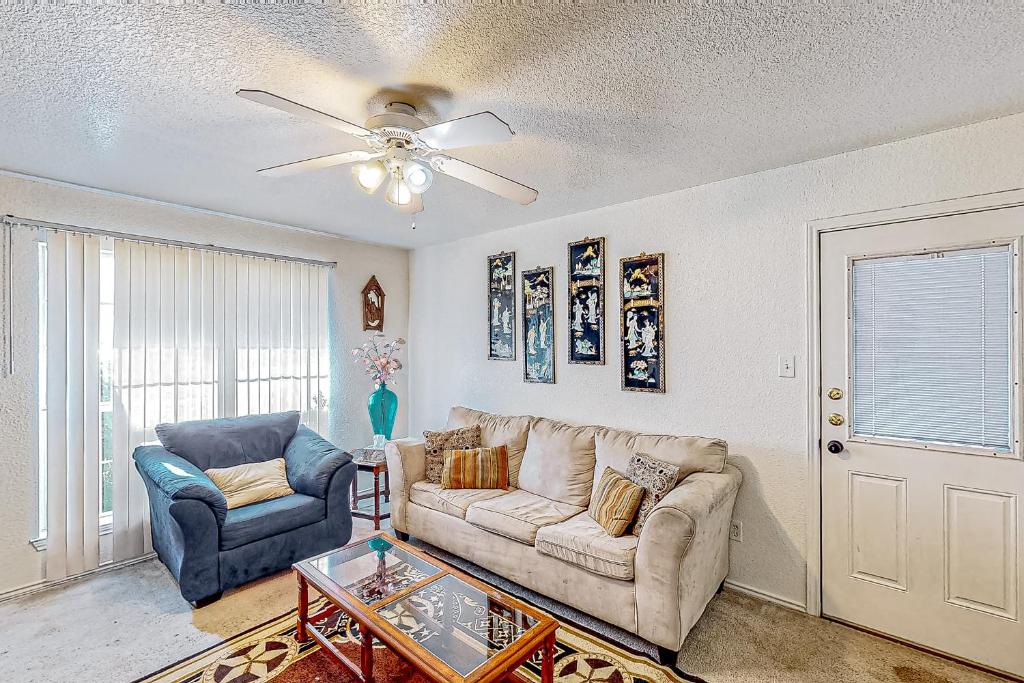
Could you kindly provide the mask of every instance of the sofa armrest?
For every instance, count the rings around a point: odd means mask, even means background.
[[[140,473],[147,478],[172,501],[191,500],[201,501],[210,507],[219,526],[223,524],[227,511],[227,502],[223,494],[203,471],[188,461],[158,445],[144,445],[136,448],[132,456]]]
[[[393,528],[403,533],[407,533],[406,515],[411,488],[414,483],[425,479],[426,475],[425,446],[423,441],[408,438],[388,442],[385,448],[391,491],[391,521]]]
[[[742,480],[741,471],[728,463],[720,474],[696,473],[689,476],[654,507],[641,531],[635,561],[638,625],[640,637],[678,652],[687,634],[728,573],[729,530],[736,494]]]
[[[290,487],[296,492],[323,499],[327,496],[328,487],[336,471],[352,460],[351,454],[341,450],[305,425],[300,425],[285,450],[283,456],[286,462],[286,472]]]

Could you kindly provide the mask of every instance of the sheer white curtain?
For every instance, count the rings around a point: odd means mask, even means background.
[[[293,261],[247,256],[211,250],[106,238],[103,247],[112,251],[112,258],[103,260],[112,270],[113,314],[109,323],[97,317],[100,238],[59,232],[48,236],[47,381],[47,514],[48,580],[78,573],[97,566],[101,439],[110,438],[110,503],[113,561],[123,561],[151,552],[148,495],[130,457],[136,446],[156,439],[154,427],[159,423],[300,409],[303,422],[317,430],[326,428],[329,381],[327,305],[329,267]],[[111,415],[109,436],[101,435],[97,403],[104,387],[96,361],[109,346]],[[52,544],[61,532],[66,541]]]

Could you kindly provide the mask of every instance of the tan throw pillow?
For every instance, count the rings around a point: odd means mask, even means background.
[[[227,500],[227,508],[231,509],[262,501],[269,500],[294,494],[288,483],[284,457],[261,462],[248,463],[232,467],[207,469],[205,473],[222,492]]]
[[[426,480],[431,483],[440,484],[444,461],[443,457],[444,451],[472,449],[481,447],[481,433],[479,424],[473,426],[440,432],[424,431],[426,462]]]
[[[680,468],[669,463],[654,458],[643,452],[632,455],[626,471],[626,476],[630,481],[643,487],[645,492],[637,514],[637,518],[632,533],[638,536],[644,524],[658,502],[674,488],[678,479]]]
[[[597,491],[588,508],[588,515],[596,521],[613,537],[622,536],[633,522],[644,495],[644,489],[611,468],[606,468],[601,477]]]
[[[506,489],[509,484],[509,465],[506,445],[494,447],[445,451],[443,457],[443,466],[441,486],[445,489]]]

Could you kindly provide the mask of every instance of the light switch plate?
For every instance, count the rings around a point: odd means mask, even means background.
[[[778,358],[778,376],[786,378],[795,378],[795,356],[793,355],[780,354]]]
[[[742,542],[743,536],[742,522],[733,520],[730,524],[729,535],[730,540],[737,542]]]

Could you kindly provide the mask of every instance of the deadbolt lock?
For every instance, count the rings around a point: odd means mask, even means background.
[[[837,413],[833,413],[828,416],[828,421],[831,425],[836,426],[840,426],[844,424],[845,420],[843,416]]]
[[[839,400],[843,398],[844,392],[839,387],[834,387],[829,389],[827,393],[828,398],[832,400]]]

